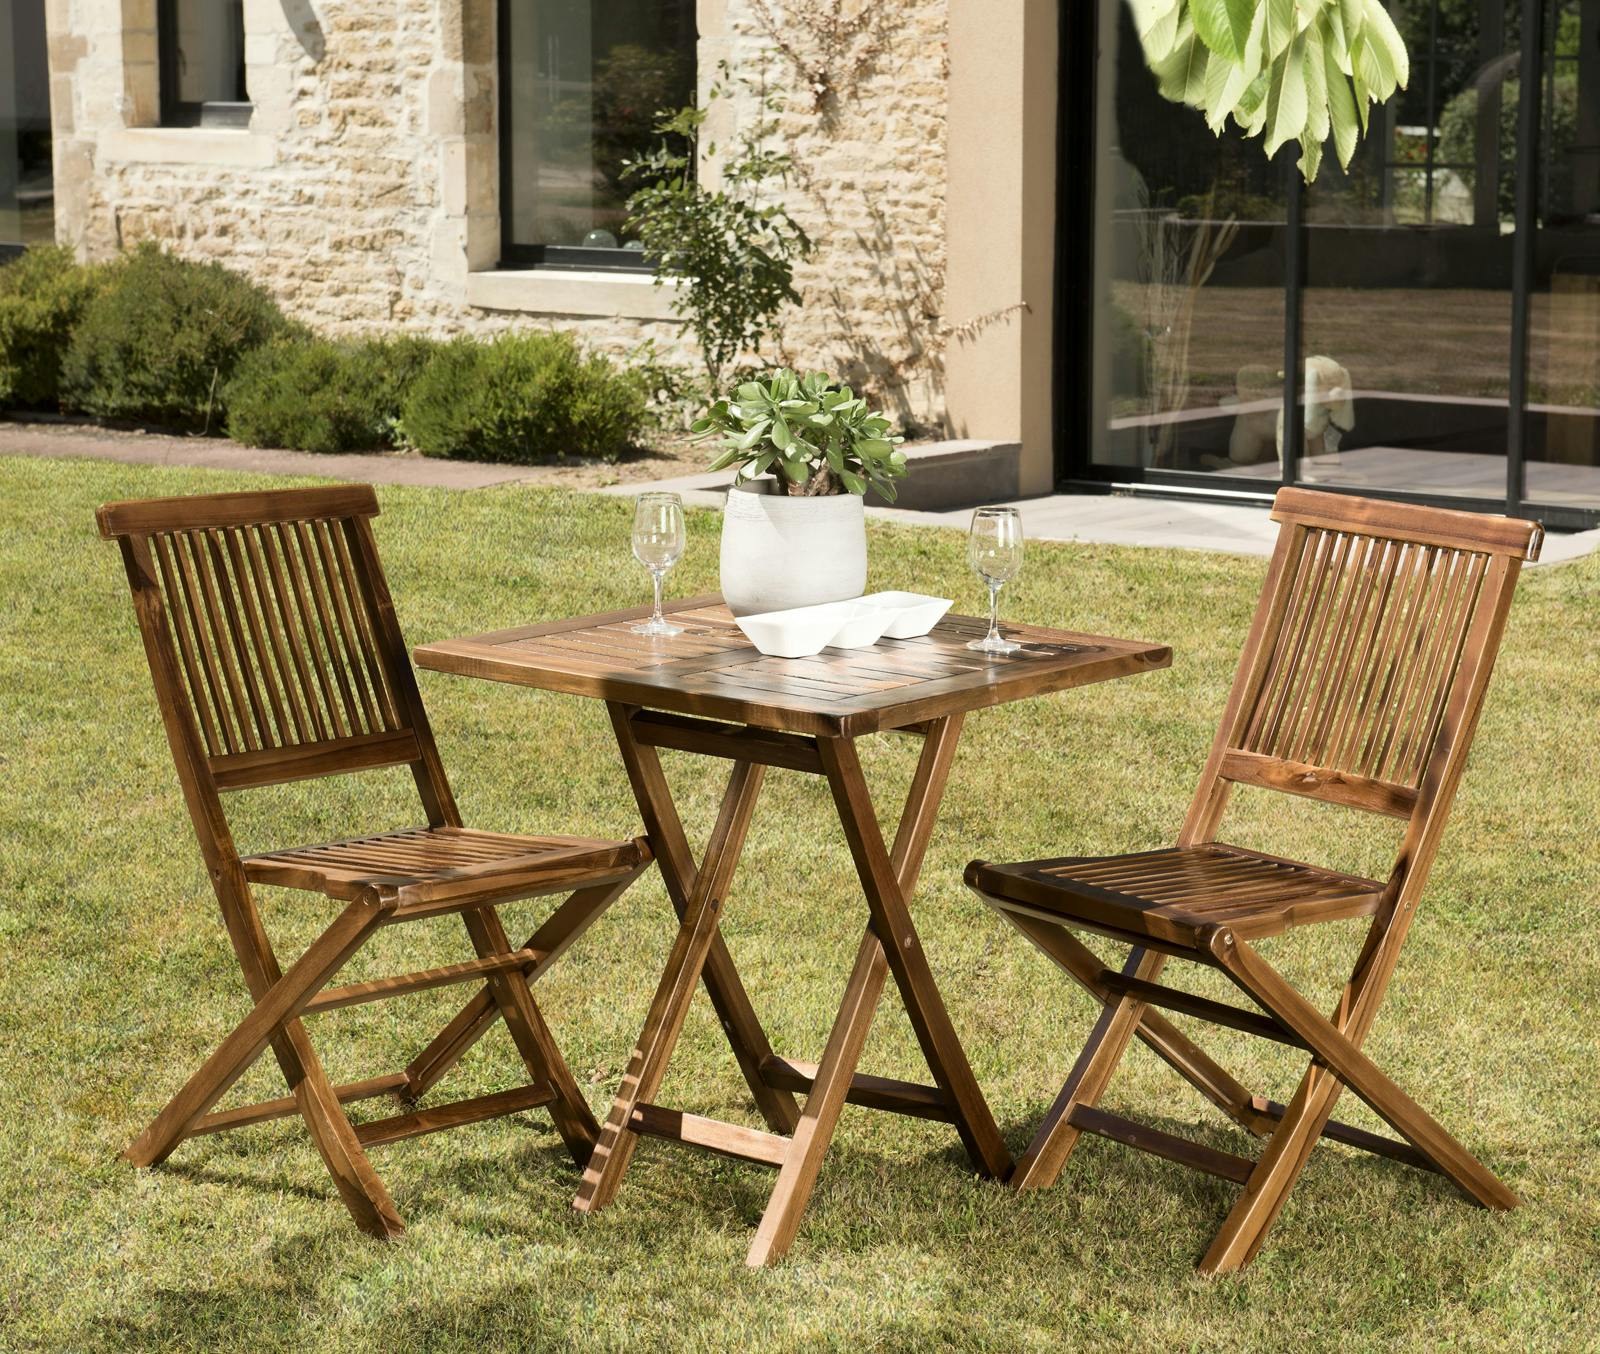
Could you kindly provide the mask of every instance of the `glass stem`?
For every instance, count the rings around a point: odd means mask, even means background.
[[[998,600],[1001,584],[990,582],[989,587],[990,610],[989,615],[989,629],[986,639],[990,641],[997,641],[1001,638],[998,626]]]
[[[664,622],[662,607],[662,596],[663,572],[657,569],[652,569],[651,573],[653,584],[653,613],[651,619],[652,624],[660,624]]]

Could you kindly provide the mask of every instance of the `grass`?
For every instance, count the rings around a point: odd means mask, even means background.
[[[647,1141],[615,1206],[593,1220],[571,1214],[575,1174],[542,1112],[375,1150],[409,1232],[384,1246],[354,1231],[304,1134],[291,1121],[186,1143],[162,1170],[134,1173],[116,1155],[247,1007],[177,792],[115,551],[93,535],[92,508],[111,498],[246,487],[268,481],[213,472],[13,458],[0,463],[0,1142],[0,1349],[451,1349],[998,1348],[1196,1349],[1595,1348],[1600,1286],[1600,1130],[1595,1113],[1597,728],[1600,724],[1600,558],[1527,576],[1444,855],[1369,1050],[1523,1196],[1525,1208],[1496,1216],[1469,1206],[1437,1178],[1335,1146],[1318,1149],[1258,1263],[1241,1276],[1205,1282],[1190,1268],[1231,1201],[1232,1187],[1100,1140],[1084,1140],[1058,1188],[1022,1198],[974,1178],[948,1129],[855,1110],[846,1113],[791,1259],[755,1274],[741,1260],[771,1181],[767,1172]],[[1218,713],[1263,569],[1259,561],[1188,553],[1037,544],[1007,606],[1014,616],[1172,642],[1172,670],[986,713],[971,720],[914,911],[977,1075],[1014,1150],[1023,1146],[1091,1025],[1090,1004],[960,886],[968,857],[1157,847],[1174,834]],[[521,488],[474,492],[386,489],[377,531],[411,642],[640,600],[645,578],[627,559],[627,504]],[[728,940],[779,1051],[818,1055],[858,937],[863,907],[818,783],[774,773],[727,914]],[[600,709],[591,702],[424,674],[422,684],[465,812],[476,826],[630,833],[636,818]],[[639,1027],[671,935],[664,894],[649,876],[553,972],[541,995],[578,1078],[602,1114]],[[386,772],[236,798],[235,836],[246,851],[417,820],[404,777]],[[1227,827],[1234,839],[1361,870],[1382,869],[1395,838],[1339,811],[1245,795]],[[336,1081],[398,1068],[460,1000],[460,988],[322,1017],[313,1029]],[[754,1123],[738,1075],[699,996],[661,1099]],[[955,533],[872,528],[873,585],[939,589],[977,605]],[[1246,1151],[1199,1099],[1137,1047],[1107,1093],[1107,1106]],[[1349,970],[1359,925],[1339,922],[1273,943],[1268,954],[1325,1003]],[[465,958],[464,938],[449,921],[386,932],[352,977]],[[1207,1044],[1259,1090],[1285,1100],[1300,1069],[1292,1052],[1219,1030]],[[863,1067],[915,1079],[919,1055],[903,1013],[885,1001]],[[327,922],[328,908],[304,895],[270,893],[265,915],[286,954]],[[504,1036],[486,1039],[443,1095],[515,1085],[519,1071]],[[693,838],[704,840],[719,789],[700,767],[668,754]],[[714,587],[717,517],[696,513],[675,590]],[[882,805],[904,792],[911,747],[881,739],[864,751]],[[276,1096],[269,1058],[233,1094]],[[1343,1116],[1374,1122],[1349,1098]]]

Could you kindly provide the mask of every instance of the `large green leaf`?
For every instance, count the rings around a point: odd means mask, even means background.
[[[1190,19],[1185,15],[1180,25],[1178,39],[1169,55],[1150,67],[1156,76],[1161,94],[1170,100],[1199,106],[1203,98],[1205,74],[1209,57],[1207,49],[1194,32]]]
[[[1270,64],[1284,53],[1298,32],[1295,0],[1256,0],[1263,6],[1265,13],[1264,42],[1264,60]]]
[[[1167,57],[1178,39],[1178,31],[1185,8],[1185,0],[1171,0],[1171,2],[1146,5],[1135,4],[1136,24],[1148,63],[1152,64]]]
[[[1364,31],[1370,44],[1382,48],[1392,72],[1395,84],[1404,88],[1409,82],[1409,59],[1403,39],[1386,9],[1378,0],[1366,0],[1366,25]]]
[[[1345,71],[1340,66],[1331,45],[1324,46],[1328,108],[1337,157],[1342,168],[1348,168],[1358,142],[1362,125]]]
[[[1195,31],[1211,53],[1234,63],[1241,62],[1257,8],[1255,0],[1190,0],[1190,13]]]
[[[1304,33],[1305,45],[1304,59],[1307,103],[1307,120],[1302,136],[1311,138],[1319,145],[1328,138],[1330,130],[1330,117],[1324,48],[1326,29],[1320,18]],[[1306,177],[1308,182],[1314,178],[1313,174]]]
[[[1265,151],[1270,158],[1284,142],[1299,138],[1305,129],[1308,115],[1305,56],[1306,40],[1303,34],[1296,37],[1274,64],[1266,108]]]

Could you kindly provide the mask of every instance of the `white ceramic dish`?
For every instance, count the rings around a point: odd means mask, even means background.
[[[897,639],[919,637],[928,633],[951,607],[952,600],[904,591],[884,591],[861,597],[860,602],[894,613],[882,632],[884,636]]]
[[[831,643],[840,629],[860,611],[868,610],[853,602],[836,602],[736,617],[736,624],[761,653],[771,656],[795,658],[812,656]]]
[[[844,609],[844,619],[826,647],[847,648],[867,647],[877,643],[884,635],[887,625],[895,618],[895,614],[885,609],[855,601],[834,604]]]
[[[857,648],[873,645],[883,637],[909,638],[927,634],[952,604],[950,600],[911,593],[884,592],[857,599],[736,617],[737,626],[762,654],[787,658],[811,657],[826,647]]]

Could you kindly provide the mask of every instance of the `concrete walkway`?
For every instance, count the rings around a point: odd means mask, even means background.
[[[0,422],[0,455],[88,458],[130,463],[196,467],[363,482],[470,490],[508,483],[553,483],[551,469],[430,459],[401,453],[331,455],[246,448],[225,439],[120,432],[69,424]],[[1189,501],[1126,495],[1054,495],[1013,501],[1021,509],[1027,533],[1033,539],[1150,547],[1180,548],[1265,556],[1272,550],[1276,529],[1263,507],[1219,498],[1213,501]],[[597,491],[626,497],[654,489],[678,491],[689,505],[720,508],[732,476],[723,472],[606,485]],[[1600,548],[1599,529],[1580,533],[1553,533],[1547,538],[1540,563],[1551,564],[1576,559]],[[877,519],[965,530],[971,515],[969,508],[935,513],[869,506],[868,513]]]
[[[1278,529],[1263,504],[1238,502],[1237,495],[1219,495],[1214,499],[1195,501],[1126,494],[1057,494],[1009,501],[1021,511],[1027,536],[1032,539],[1132,546],[1193,549],[1266,557],[1273,549]],[[648,483],[608,486],[601,493],[633,495],[649,490],[674,490],[693,506],[720,507],[732,477],[727,472],[691,475]],[[1600,549],[1600,529],[1577,533],[1550,533],[1541,552],[1541,564],[1567,562]],[[972,509],[931,512],[868,506],[867,514],[878,519],[967,530]]]

